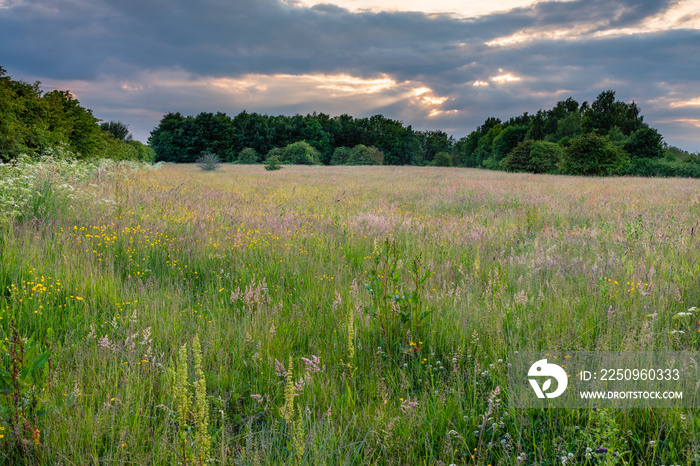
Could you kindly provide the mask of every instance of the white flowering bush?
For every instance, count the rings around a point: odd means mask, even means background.
[[[94,173],[96,166],[90,163],[73,161],[62,154],[56,156],[51,153],[42,155],[39,159],[33,159],[26,155],[22,155],[8,164],[0,164],[0,215],[5,221],[15,219],[47,218],[55,214],[58,209],[69,202],[73,197],[75,189],[75,184],[86,179]]]
[[[38,158],[33,158],[27,155],[21,155],[9,163],[0,163],[0,223],[6,223],[13,220],[24,221],[34,219],[45,219],[53,217],[63,208],[68,206],[80,193],[79,187],[97,174],[114,172],[117,167],[135,170],[143,169],[148,165],[132,162],[115,162],[110,159],[96,159],[92,161],[81,161],[74,159],[72,152],[60,147],[46,151]]]

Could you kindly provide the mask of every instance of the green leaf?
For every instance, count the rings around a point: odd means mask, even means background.
[[[24,382],[27,378],[28,377],[31,366],[27,365],[29,366],[24,366],[20,374],[19,379],[20,383],[24,383]]]
[[[51,354],[51,350],[48,350],[36,357],[30,366],[29,375],[33,375],[37,371],[41,369],[49,360]]]

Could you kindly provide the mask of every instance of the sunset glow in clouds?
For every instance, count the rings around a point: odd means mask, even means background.
[[[287,0],[228,1],[210,0],[163,5],[152,0],[109,2],[102,0],[0,0],[0,39],[4,43],[0,63],[13,78],[42,81],[44,89],[69,89],[100,118],[127,122],[137,138],[145,141],[165,111],[179,111],[185,114],[222,111],[234,116],[241,111],[290,115],[317,111],[335,115],[346,113],[359,117],[379,113],[412,125],[414,129],[443,129],[459,139],[491,116],[505,118],[550,107],[568,97],[591,101],[602,91],[613,88],[621,100],[638,102],[646,121],[661,131],[668,143],[693,151],[700,150],[696,121],[700,120],[700,63],[700,9],[698,1],[563,1],[543,2],[503,0],[486,3],[443,1]]]

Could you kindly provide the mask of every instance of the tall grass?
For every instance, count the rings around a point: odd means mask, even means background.
[[[11,433],[9,398],[2,394],[4,428],[0,449],[6,463],[80,463],[201,464],[201,445],[207,445],[209,460],[229,464],[693,464],[700,460],[698,416],[680,410],[516,410],[508,405],[508,350],[697,350],[700,340],[696,309],[686,313],[700,301],[697,222],[700,217],[700,182],[680,179],[595,179],[417,167],[290,167],[275,173],[258,166],[224,166],[217,172],[203,172],[192,166],[166,166],[154,171],[119,168],[93,169],[75,185],[68,201],[55,180],[43,187],[53,195],[51,222],[31,221],[41,211],[28,207],[5,222],[0,239],[0,326],[8,339],[13,318],[20,334],[51,347],[50,385],[48,366],[24,395],[29,403],[36,392],[46,412],[28,421],[40,436]],[[177,393],[194,393],[206,379],[208,445],[199,427],[178,411]],[[186,365],[180,349],[196,339],[201,343],[201,358]],[[172,383],[176,367],[180,382]]]

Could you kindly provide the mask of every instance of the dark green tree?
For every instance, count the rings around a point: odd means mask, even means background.
[[[492,157],[493,149],[493,142],[503,129],[502,125],[499,123],[490,128],[479,140],[477,147],[475,151],[475,155],[477,166],[485,166],[488,168],[497,168],[499,162],[495,162]],[[489,162],[485,161],[489,160]]]
[[[320,155],[321,162],[328,165],[330,162],[332,151],[330,134],[323,130],[323,129],[317,118],[312,117],[307,120],[302,132],[302,139],[306,141],[318,151]]]
[[[487,134],[492,128],[496,126],[501,125],[501,119],[494,117],[488,117],[483,124],[476,129],[482,136]]]
[[[530,156],[529,163],[526,170],[533,173],[557,173],[564,156],[565,149],[558,144],[544,141],[534,141],[530,147]]]
[[[91,110],[82,107],[77,99],[68,91],[53,90],[45,94],[43,98],[48,104],[50,115],[50,130],[53,123],[53,128],[61,131],[67,138],[70,148],[80,157],[89,157],[98,156],[98,150],[101,146],[102,132],[97,123],[98,119],[94,117]]]
[[[571,141],[570,146],[566,148],[562,162],[562,168],[564,173],[575,175],[598,176],[603,176],[617,174],[629,163],[629,157],[623,150],[610,143],[606,138],[595,133],[588,133]]]
[[[423,131],[418,133],[422,146],[422,158],[425,163],[429,163],[433,161],[437,152],[444,152],[449,153],[453,151],[454,141],[452,137],[447,135],[444,131],[438,130],[434,131]]]
[[[140,142],[141,141],[132,140],[128,142],[128,145],[134,148],[136,152],[136,160],[146,163],[154,163],[156,156],[155,151],[150,147]]]
[[[622,131],[624,135],[628,135],[637,130],[642,126],[643,118],[640,114],[640,110],[637,106],[635,102],[629,103],[622,102],[615,99],[615,91],[609,90],[601,93],[591,105],[583,114],[582,125],[584,133],[593,132],[603,135],[607,135],[612,128],[616,126]]]
[[[332,119],[334,122],[331,127],[332,137],[336,147],[353,147],[363,142],[362,139],[362,130],[356,119],[347,114],[343,114]]]
[[[272,143],[276,138],[274,131],[274,127],[269,124],[270,118],[256,113],[248,113],[245,110],[232,119],[232,123],[236,136],[235,149],[235,153],[239,153],[243,149],[247,147],[251,147],[259,153],[267,153],[273,147]]]
[[[629,137],[624,135],[620,128],[616,126],[612,127],[606,136],[610,142],[618,147],[622,148],[626,145],[629,140]]]
[[[320,153],[311,145],[304,141],[301,141],[290,144],[285,147],[281,163],[307,165],[316,165],[321,164],[320,157]]]
[[[570,97],[566,100],[557,102],[554,108],[546,112],[546,118],[544,122],[543,135],[540,139],[548,138],[554,142],[558,139],[555,136],[559,129],[559,123],[571,115],[580,118],[581,114],[579,110],[579,105],[577,101]]]
[[[129,130],[129,126],[119,121],[110,121],[108,122],[104,122],[100,124],[100,128],[104,131],[108,132],[114,137],[122,141],[131,141],[133,138]]]
[[[404,165],[410,163],[412,154],[406,152],[407,146],[406,142],[407,134],[407,130],[400,121],[388,119],[382,115],[374,115],[368,119],[361,119],[360,124],[362,131],[362,144],[368,146],[373,146],[380,150],[384,155],[384,163],[388,165]]]
[[[664,157],[663,138],[658,131],[645,125],[632,133],[628,141],[623,147],[626,152],[630,155],[632,159],[650,158],[651,159]]]
[[[231,119],[224,113],[219,112],[215,114],[207,112],[202,112],[196,116],[192,122],[193,126],[193,130],[192,137],[195,139],[189,143],[191,153],[211,152],[220,155],[224,161],[233,161],[238,153],[234,151],[237,145],[236,133],[233,129],[233,124]]]
[[[519,143],[523,141],[528,130],[528,126],[507,126],[493,139],[493,156],[496,162],[499,162],[504,159],[513,148]]]
[[[330,161],[330,165],[346,165],[352,151],[352,149],[344,146],[340,146],[342,147],[337,147],[334,151]]]
[[[570,140],[579,136],[582,132],[581,121],[581,115],[577,112],[570,112],[563,118],[558,121],[556,131],[551,137],[551,142],[556,142],[566,146]]]
[[[372,146],[370,147],[360,144],[350,150],[346,163],[348,165],[381,165],[384,160],[384,154],[376,148]]]
[[[173,162],[184,162],[184,152],[182,136],[183,136],[183,126],[186,119],[183,115],[178,112],[176,113],[167,113],[161,120],[158,126],[151,131],[148,143],[156,151],[156,161]]]
[[[459,165],[467,167],[477,167],[477,162],[475,154],[481,135],[480,131],[474,131],[467,136],[460,139],[455,145],[455,149]]]
[[[524,139],[537,140],[542,140],[547,136],[546,130],[547,112],[541,109],[540,108],[530,121],[530,125],[527,133]]]
[[[526,140],[516,146],[500,164],[501,169],[508,171],[536,173],[556,173],[564,155],[564,150],[559,144],[543,141]]]
[[[450,156],[447,152],[438,152],[435,156],[432,163],[433,166],[442,167],[449,167],[453,166],[452,158]]]

